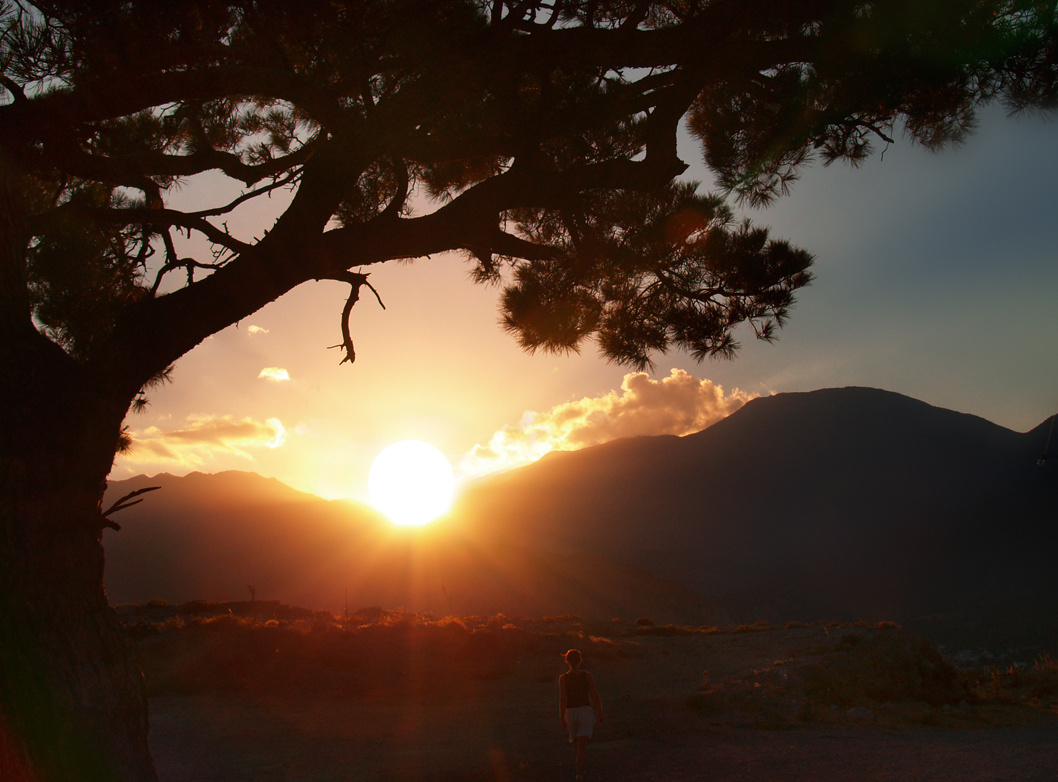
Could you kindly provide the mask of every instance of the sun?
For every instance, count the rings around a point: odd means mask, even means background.
[[[368,475],[368,488],[372,504],[395,524],[401,526],[423,526],[447,512],[451,504],[454,486],[453,472],[446,458],[438,449],[422,441],[406,440],[389,445],[376,458]]]

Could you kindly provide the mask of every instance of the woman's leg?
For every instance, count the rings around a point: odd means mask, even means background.
[[[576,770],[578,777],[583,777],[586,772],[586,755],[589,739],[585,736],[580,736],[575,738],[574,742]]]

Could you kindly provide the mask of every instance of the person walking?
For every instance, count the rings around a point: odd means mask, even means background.
[[[587,746],[592,734],[595,723],[604,723],[603,708],[591,674],[587,671],[581,670],[582,658],[581,652],[576,649],[570,649],[563,655],[570,670],[560,676],[560,702],[559,706],[561,727],[568,733],[569,740],[574,746],[577,782],[583,782],[586,777],[586,760]]]

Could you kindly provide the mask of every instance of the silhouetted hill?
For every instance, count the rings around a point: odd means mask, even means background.
[[[106,502],[146,486],[161,486],[140,504],[114,516],[123,530],[105,533],[107,591],[112,604],[140,602],[156,597],[175,603],[191,600],[247,600],[251,584],[259,600],[273,599],[308,608],[344,609],[347,594],[351,611],[369,605],[438,613],[555,615],[569,613],[602,618],[651,615],[664,621],[721,622],[720,612],[688,588],[598,555],[551,553],[499,541],[480,544],[440,521],[423,530],[396,529],[367,507],[351,502],[325,500],[251,473],[227,472],[215,474],[141,476],[111,483]]]
[[[1051,564],[1058,547],[1058,460],[1038,468],[1049,421],[1027,433],[1016,433],[977,417],[944,410],[891,392],[847,387],[757,399],[697,435],[630,438],[571,453],[554,453],[531,465],[480,481],[463,494],[450,518],[421,531],[396,530],[362,505],[322,500],[252,474],[161,476],[114,483],[109,499],[145,485],[163,485],[142,504],[118,515],[124,531],[107,534],[107,585],[112,602],[246,599],[250,583],[260,597],[313,608],[342,608],[346,588],[352,610],[369,604],[445,613],[576,614],[599,617],[648,615],[703,624],[721,621],[713,601],[738,620],[917,619],[935,642],[947,642],[938,628],[958,626],[958,637],[1001,644],[1018,632],[1058,642],[1058,569]]]
[[[642,437],[573,452],[551,454],[533,465],[479,483],[461,498],[454,513],[472,536],[527,545],[542,541],[569,551],[588,550],[686,583],[745,619],[844,618],[899,619],[968,605],[1000,590],[1053,589],[1056,568],[1049,564],[1058,544],[1058,462],[1036,467],[1046,436],[1046,425],[1021,435],[974,416],[948,411],[890,392],[864,388],[843,388],[759,398],[703,432],[683,437]]]

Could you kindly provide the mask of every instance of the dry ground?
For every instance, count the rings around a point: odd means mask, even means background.
[[[162,782],[218,782],[422,780],[426,782],[573,780],[572,755],[557,722],[557,677],[565,668],[558,653],[571,645],[584,649],[608,713],[589,750],[590,780],[842,780],[943,780],[1027,782],[1058,779],[1058,676],[1032,682],[1016,671],[971,679],[899,629],[816,626],[736,632],[644,635],[633,624],[497,620],[436,625],[426,635],[406,625],[379,629],[371,638],[332,628],[325,643],[296,646],[281,628],[232,629],[169,628],[143,641],[145,668],[153,694],[151,742]],[[856,706],[870,707],[874,719],[858,720],[847,715]],[[232,644],[253,657],[231,657]],[[264,662],[267,653],[284,662]]]

